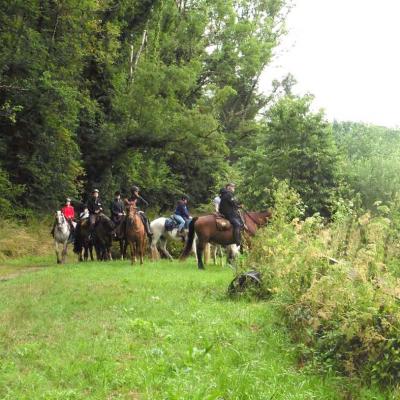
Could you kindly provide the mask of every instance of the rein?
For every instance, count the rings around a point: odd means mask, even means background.
[[[261,224],[254,219],[246,209],[242,208],[246,216],[247,215],[251,221],[255,223],[257,227],[261,226]]]

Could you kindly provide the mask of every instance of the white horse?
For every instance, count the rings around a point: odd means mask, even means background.
[[[57,256],[57,263],[60,264],[60,263],[64,264],[67,252],[67,248],[68,240],[70,236],[70,226],[68,222],[64,216],[61,211],[57,211],[55,217],[54,240],[56,256]],[[62,245],[61,259],[60,260],[59,245]]]
[[[153,260],[156,260],[160,258],[158,248],[168,259],[173,260],[173,258],[166,248],[167,238],[170,238],[177,241],[182,239],[182,237],[178,235],[178,229],[176,228],[170,231],[166,231],[165,224],[167,218],[163,217],[159,217],[150,223],[151,230],[153,234],[152,239],[150,245],[152,257]],[[196,240],[194,240],[192,250],[196,255]],[[187,234],[185,230],[185,235]]]

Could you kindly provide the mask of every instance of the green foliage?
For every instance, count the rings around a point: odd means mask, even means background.
[[[163,206],[183,191],[189,193],[196,204],[208,202],[223,175],[228,175],[226,161],[232,157],[243,137],[257,132],[256,114],[266,104],[267,98],[256,93],[258,78],[283,32],[285,1],[219,1],[197,0],[192,2],[162,1],[127,1],[117,2],[86,0],[67,0],[55,6],[52,1],[26,2],[15,0],[0,6],[0,111],[0,129],[7,134],[0,138],[0,156],[12,183],[26,185],[26,196],[18,198],[24,205],[35,208],[54,208],[66,195],[79,197],[96,186],[101,188],[103,197],[110,198],[115,187],[125,191],[133,182],[140,183],[155,205]],[[166,183],[162,191],[159,184],[163,179]]]
[[[317,212],[328,216],[333,211],[337,185],[339,181],[338,173],[339,161],[330,125],[325,121],[322,113],[314,113],[310,112],[311,97],[298,98],[291,96],[286,96],[277,102],[269,111],[263,128],[255,141],[254,150],[247,151],[246,155],[239,161],[239,166],[245,179],[248,183],[243,192],[248,202],[254,202],[260,206],[264,206],[272,199],[265,194],[273,185],[274,179],[287,180],[290,186],[298,192],[305,205],[307,215],[311,215]]]
[[[346,181],[350,191],[349,196],[354,196],[355,193],[360,193],[364,208],[371,209],[376,201],[388,202],[393,200],[396,194],[400,192],[400,180],[398,172],[400,167],[400,131],[377,126],[368,125],[359,123],[333,123],[333,129],[336,142],[343,158],[342,165],[342,173]]]
[[[359,376],[366,382],[377,382],[383,385],[395,385],[398,381],[400,358],[398,350],[398,332],[400,327],[399,282],[390,271],[399,270],[398,255],[398,232],[395,236],[392,226],[398,224],[398,210],[378,203],[376,212],[359,215],[349,207],[347,216],[343,206],[339,216],[327,227],[317,215],[301,221],[282,218],[294,205],[292,192],[281,185],[278,191],[275,214],[279,217],[256,238],[245,266],[261,270],[266,291],[275,295],[294,340],[299,342],[303,359],[311,361],[318,367],[326,371],[337,371],[352,376]]]
[[[21,186],[12,184],[9,179],[8,174],[0,167],[0,218],[7,218],[16,217],[23,213],[19,206],[17,206],[17,198],[24,192],[24,188]]]

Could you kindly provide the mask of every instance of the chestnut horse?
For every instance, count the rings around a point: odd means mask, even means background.
[[[187,258],[192,247],[194,236],[196,233],[197,237],[197,260],[199,269],[204,269],[202,254],[207,243],[217,244],[227,246],[235,243],[234,239],[232,225],[229,229],[221,231],[217,229],[216,218],[214,214],[202,216],[193,218],[189,225],[189,233],[186,245],[181,256],[181,261]],[[245,224],[245,230],[250,236],[254,236],[258,228],[267,224],[272,215],[270,211],[268,210],[263,212],[250,212],[244,211],[242,214],[242,218]]]
[[[137,208],[134,203],[127,203],[128,209],[127,207],[128,213],[126,217],[126,241],[129,243],[131,252],[131,265],[136,261],[136,255],[138,255],[140,260],[140,264],[143,264],[143,260],[145,252],[146,240],[146,234],[144,225],[140,216]]]

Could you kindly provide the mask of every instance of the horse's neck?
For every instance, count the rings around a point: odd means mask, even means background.
[[[259,227],[257,218],[253,215],[251,215],[255,213],[246,212],[244,215],[244,218],[247,229],[251,234],[255,234],[255,233],[258,228]]]

